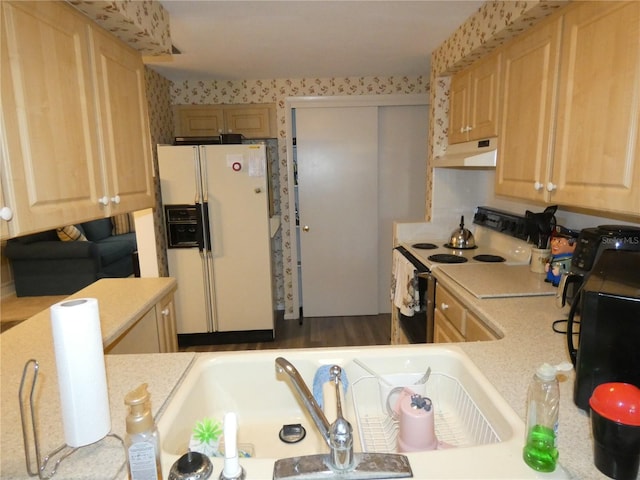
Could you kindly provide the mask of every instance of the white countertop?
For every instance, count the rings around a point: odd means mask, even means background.
[[[64,443],[64,438],[59,401],[58,385],[52,339],[50,318],[48,309],[0,334],[1,376],[0,435],[0,479],[31,479],[27,474],[19,409],[18,392],[24,365],[31,357],[39,362],[39,373],[35,396],[35,406],[42,457]],[[123,396],[142,383],[148,383],[154,416],[159,413],[194,358],[192,353],[121,355],[106,355],[105,359],[111,414],[112,433],[124,437],[126,410]],[[69,298],[95,297],[99,300],[102,333],[105,346],[115,339],[156,302],[175,288],[175,280],[171,278],[148,279],[102,279]],[[62,463],[54,478],[67,479],[75,478],[82,479],[125,478],[124,451],[119,441],[109,438],[80,449]]]
[[[551,296],[517,297],[480,299],[476,297],[440,269],[435,269],[434,274],[438,282],[455,292],[462,302],[495,330],[503,334],[503,338],[495,341],[459,344],[523,420],[526,413],[526,397],[528,385],[538,366],[545,362],[555,364],[569,360],[565,336],[554,332],[551,327],[554,320],[567,318],[568,308],[561,310],[555,306],[555,298]],[[573,403],[574,370],[566,375],[559,375],[561,396],[559,420],[558,446],[560,454],[559,461],[577,480],[601,480],[608,479],[593,464],[593,446],[589,416]],[[533,277],[541,275],[529,272]]]
[[[435,268],[434,273],[439,282],[456,292],[461,300],[482,319],[505,336],[501,340],[459,344],[521,418],[525,416],[527,386],[537,367],[544,362],[557,363],[568,359],[565,337],[550,330],[552,321],[566,317],[566,312],[556,309],[553,297],[528,297],[489,299],[478,299],[447,275]],[[2,452],[0,478],[27,479],[17,398],[18,385],[25,361],[33,357],[40,361],[41,373],[37,395],[38,427],[43,432],[41,450],[48,452],[63,442],[55,368],[48,310],[0,335],[2,396],[1,415],[1,444]],[[141,383],[148,382],[155,416],[160,415],[173,391],[177,388],[196,355],[191,353],[145,355],[106,355],[106,361],[113,432],[123,436],[125,423],[124,394]],[[573,371],[560,382],[561,400],[559,438],[560,462],[578,480],[607,480],[593,465],[592,443],[588,416],[573,404]],[[156,300],[175,286],[167,279],[132,279],[135,283],[119,282],[96,285],[94,293],[108,292],[113,301],[102,303],[103,321],[103,338],[116,338],[127,326],[127,311],[149,308],[153,301],[141,299],[143,295]],[[82,449],[64,462],[55,478],[125,478],[123,449],[114,441],[103,441]],[[420,345],[410,345],[406,350],[428,348]],[[88,296],[84,291],[75,296]]]

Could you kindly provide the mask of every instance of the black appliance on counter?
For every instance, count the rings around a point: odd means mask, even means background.
[[[557,301],[558,307],[563,307],[566,302],[572,304],[585,280],[602,253],[607,250],[640,250],[640,227],[625,225],[602,225],[597,227],[581,229],[578,239],[576,248],[573,254],[570,271],[563,275],[558,288]]]
[[[567,342],[570,355],[575,366],[576,376],[574,387],[574,401],[579,408],[589,410],[589,400],[595,387],[605,382],[624,382],[640,387],[640,251],[603,250],[584,285],[580,299],[581,308],[579,340],[577,350],[574,344],[573,327],[575,323],[574,316],[570,313],[567,329]]]
[[[180,136],[174,137],[173,145],[202,145],[225,144],[241,144],[244,137],[242,134],[232,133],[223,134],[212,136]]]

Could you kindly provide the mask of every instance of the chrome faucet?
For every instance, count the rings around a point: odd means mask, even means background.
[[[413,477],[407,456],[402,455],[378,453],[353,453],[353,429],[350,423],[343,417],[340,390],[342,369],[334,364],[330,369],[330,379],[335,384],[337,404],[337,418],[331,425],[296,368],[282,356],[275,359],[277,373],[286,373],[303,403],[330,449],[330,454],[309,455],[275,460],[273,480],[302,478],[307,479],[320,478],[363,479]]]

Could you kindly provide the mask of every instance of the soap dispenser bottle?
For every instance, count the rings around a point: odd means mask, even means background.
[[[126,418],[126,430],[125,447],[127,455],[128,472],[130,480],[145,480],[154,479],[163,480],[160,460],[159,435],[151,413],[150,395],[147,389],[147,384],[145,382],[125,396],[125,403],[129,408],[129,412]]]
[[[555,470],[558,457],[557,442],[560,396],[558,380],[556,376],[558,371],[566,371],[572,368],[571,363],[565,362],[555,366],[545,363],[538,368],[529,386],[528,395],[526,426],[526,443],[523,449],[523,459],[532,469],[542,472],[551,472]]]

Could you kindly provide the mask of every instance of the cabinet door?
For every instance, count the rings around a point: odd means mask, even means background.
[[[224,132],[224,116],[222,107],[204,105],[175,105],[174,110],[175,136],[216,136]]]
[[[156,304],[156,316],[160,353],[177,352],[178,350],[176,319],[176,314],[173,294],[169,294]]]
[[[499,337],[483,323],[480,319],[467,310],[467,315],[466,332],[465,336],[467,342],[495,340]]]
[[[450,102],[449,121],[448,142],[451,144],[460,143],[466,141],[468,137],[467,128],[469,124],[468,111],[468,107],[470,99],[470,83],[468,71],[463,71],[453,76],[451,81],[450,92]]]
[[[3,186],[7,204],[13,211],[13,219],[8,223],[11,235],[29,233],[102,216],[103,212],[98,203],[103,187],[97,143],[95,108],[92,102],[92,87],[89,54],[86,38],[86,18],[64,2],[5,2],[1,3],[2,15],[0,56],[2,76],[2,100]]]
[[[501,62],[501,55],[498,53],[489,56],[481,61],[473,68],[470,78],[471,101],[469,107],[469,121],[471,129],[469,132],[469,140],[477,140],[488,137],[495,137],[498,133],[498,93]]]
[[[434,337],[434,343],[452,343],[463,342],[466,340],[463,336],[446,318],[441,312],[436,310],[435,314]]]
[[[558,117],[552,180],[557,190],[550,195],[553,202],[607,211],[640,214],[640,2],[578,2],[575,7],[568,9],[565,15],[564,37],[562,51],[558,103]]]
[[[131,354],[154,353],[160,353],[158,332],[157,327],[155,310],[152,308],[139,320],[116,340],[105,349],[105,353],[112,354]]]
[[[104,174],[107,181],[107,189],[102,194],[108,198],[108,215],[154,207],[154,197],[150,133],[149,128],[145,87],[144,68],[140,54],[98,27],[91,26],[90,30],[93,54],[93,65],[97,91],[99,127],[102,134],[101,144],[104,161]]]
[[[274,106],[246,105],[240,106],[224,106],[225,133],[239,133],[243,135],[247,138],[260,138],[275,137],[275,110]]]
[[[543,185],[549,177],[552,154],[552,139],[555,114],[557,78],[562,17],[555,17],[535,27],[529,32],[511,42],[503,50],[499,139],[495,192],[499,194],[534,200],[542,200],[546,198]]]

